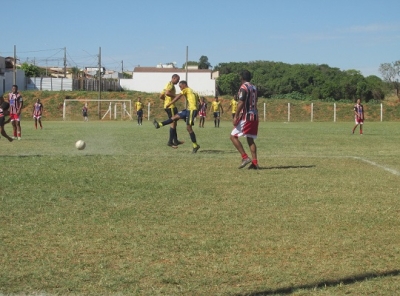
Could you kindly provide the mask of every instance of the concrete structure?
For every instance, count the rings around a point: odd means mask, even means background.
[[[214,96],[216,91],[216,82],[212,70],[204,69],[188,69],[186,74],[186,69],[150,67],[135,67],[132,74],[132,79],[120,79],[120,84],[123,89],[152,93],[160,93],[168,81],[170,81],[173,74],[178,74],[181,80],[187,80],[189,87],[201,95],[210,96]],[[176,89],[177,93],[181,92],[177,84]]]
[[[7,92],[11,91],[12,86],[14,83],[14,76],[13,65],[14,59],[10,57],[0,57],[0,95]],[[15,84],[17,84],[19,88],[19,90],[26,90],[25,73],[24,71],[20,69],[16,69],[16,79]]]

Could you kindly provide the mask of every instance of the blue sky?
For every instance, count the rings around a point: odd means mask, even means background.
[[[324,64],[344,70],[353,69],[359,70],[364,76],[375,75],[380,76],[379,65],[400,60],[400,0],[249,0],[245,1],[229,0],[178,0],[174,1],[160,0],[127,0],[115,1],[93,0],[39,0],[35,1],[15,0],[2,0],[2,7],[9,12],[3,15],[2,28],[3,37],[0,46],[0,56],[13,56],[15,44],[18,58],[22,61],[34,62],[43,66],[63,66],[64,48],[66,46],[68,66],[84,67],[97,65],[100,46],[102,65],[112,70],[131,70],[136,66],[155,66],[160,63],[176,62],[180,68],[185,62],[187,46],[189,61],[198,61],[202,55],[207,56],[212,66],[225,62],[272,61],[293,64]]]

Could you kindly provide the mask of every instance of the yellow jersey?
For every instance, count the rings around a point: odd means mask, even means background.
[[[143,109],[143,103],[138,101],[135,103],[136,109],[138,111]]]
[[[211,108],[213,112],[219,112],[220,110],[220,106],[221,102],[219,101],[213,101],[211,105]]]
[[[182,88],[181,94],[182,94],[186,97],[187,103],[187,109],[190,110],[197,110],[198,100],[198,95],[195,93],[194,93],[192,89],[188,87],[187,87],[183,89]]]
[[[238,102],[234,99],[232,99],[230,103],[230,105],[232,113],[236,113],[237,108],[238,104]]]
[[[163,92],[165,93],[164,106],[164,108],[167,108],[166,106],[174,99],[176,92],[174,84],[171,81],[166,84],[166,85]],[[173,97],[167,95],[166,92],[166,91],[170,91],[173,95]],[[173,104],[171,104],[168,108],[173,108],[176,106]]]

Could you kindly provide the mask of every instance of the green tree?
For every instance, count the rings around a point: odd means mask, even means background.
[[[21,69],[24,70],[26,78],[27,77],[39,77],[41,72],[40,68],[37,66],[32,64],[24,63],[21,65]]]
[[[80,76],[81,73],[82,75],[82,71],[77,67],[72,67],[70,70],[73,78],[79,78]]]
[[[231,73],[229,74],[223,75],[217,78],[217,84],[220,94],[221,95],[226,94],[230,95],[234,95],[238,90],[240,86],[241,81],[239,75],[235,73]]]
[[[208,60],[208,57],[206,56],[201,56],[199,60],[198,66],[199,64],[199,69],[208,69],[212,66],[211,65]]]
[[[380,65],[379,70],[383,78],[387,83],[391,84],[396,91],[396,95],[400,100],[400,84],[399,80],[400,74],[400,60],[390,63],[384,63]]]

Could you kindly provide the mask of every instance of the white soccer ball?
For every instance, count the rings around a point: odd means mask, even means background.
[[[85,149],[86,145],[86,144],[83,140],[79,140],[75,143],[75,147],[79,150],[81,150]]]

